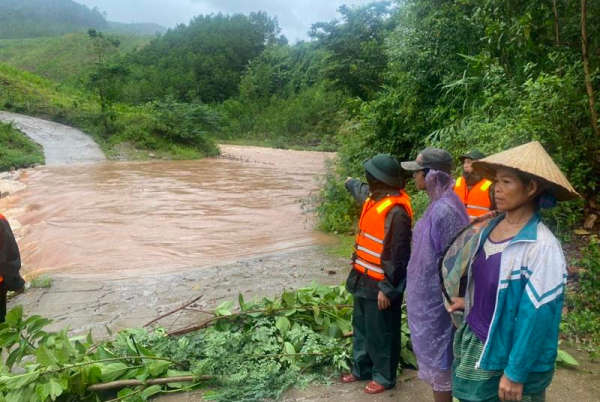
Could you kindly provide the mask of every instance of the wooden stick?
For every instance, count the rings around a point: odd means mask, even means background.
[[[193,376],[186,376],[162,378],[151,379],[144,381],[132,379],[128,380],[121,380],[104,383],[94,384],[87,387],[87,391],[92,392],[104,391],[109,390],[144,385],[163,385],[171,383],[202,381],[209,381],[213,379],[213,376],[204,375],[198,378]]]
[[[143,326],[145,328],[162,319],[179,311],[183,310],[187,307],[193,304],[199,300],[204,296],[202,295],[198,297],[187,303],[176,309],[166,313],[154,319],[147,323]]]
[[[191,307],[186,307],[185,310],[190,311],[200,312],[206,314],[214,316],[216,316],[216,313],[212,311],[200,309],[195,308]]]

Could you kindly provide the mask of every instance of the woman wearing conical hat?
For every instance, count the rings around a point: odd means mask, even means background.
[[[450,312],[463,309],[465,319],[457,331],[454,342],[453,395],[461,401],[517,401],[536,402],[545,400],[545,391],[553,378],[564,295],[566,264],[561,244],[540,219],[540,208],[553,207],[555,202],[580,197],[538,141],[490,156],[472,164],[476,172],[495,182],[495,197],[498,209],[504,213],[492,220],[464,247],[472,247],[467,266],[468,278],[465,298],[454,298],[454,304],[449,307]]]

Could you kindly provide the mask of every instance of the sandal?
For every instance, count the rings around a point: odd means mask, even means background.
[[[365,393],[370,394],[378,394],[383,392],[387,389],[384,386],[374,381],[370,381],[367,385],[364,390]]]
[[[341,382],[344,383],[350,383],[354,382],[359,381],[359,378],[355,376],[351,373],[346,373],[341,376]]]

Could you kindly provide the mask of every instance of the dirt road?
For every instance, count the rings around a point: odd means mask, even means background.
[[[4,111],[0,111],[0,121],[7,122],[12,122],[16,128],[23,132],[32,139],[43,147],[44,152],[47,165],[52,166],[57,165],[89,163],[104,161],[105,157],[97,144],[87,135],[77,129],[57,123],[32,117]]]

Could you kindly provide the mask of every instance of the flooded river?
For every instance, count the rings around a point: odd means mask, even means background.
[[[179,271],[191,268],[210,267],[244,258],[297,249],[307,246],[333,242],[331,238],[315,231],[309,214],[302,213],[301,201],[317,188],[315,177],[323,174],[325,161],[333,154],[268,149],[255,147],[222,146],[223,158],[197,161],[108,162],[93,164],[40,167],[30,170],[23,180],[28,188],[15,194],[13,204],[24,206],[26,211],[17,219],[27,230],[20,244],[25,272],[58,272],[62,275],[98,277],[117,279]]]

